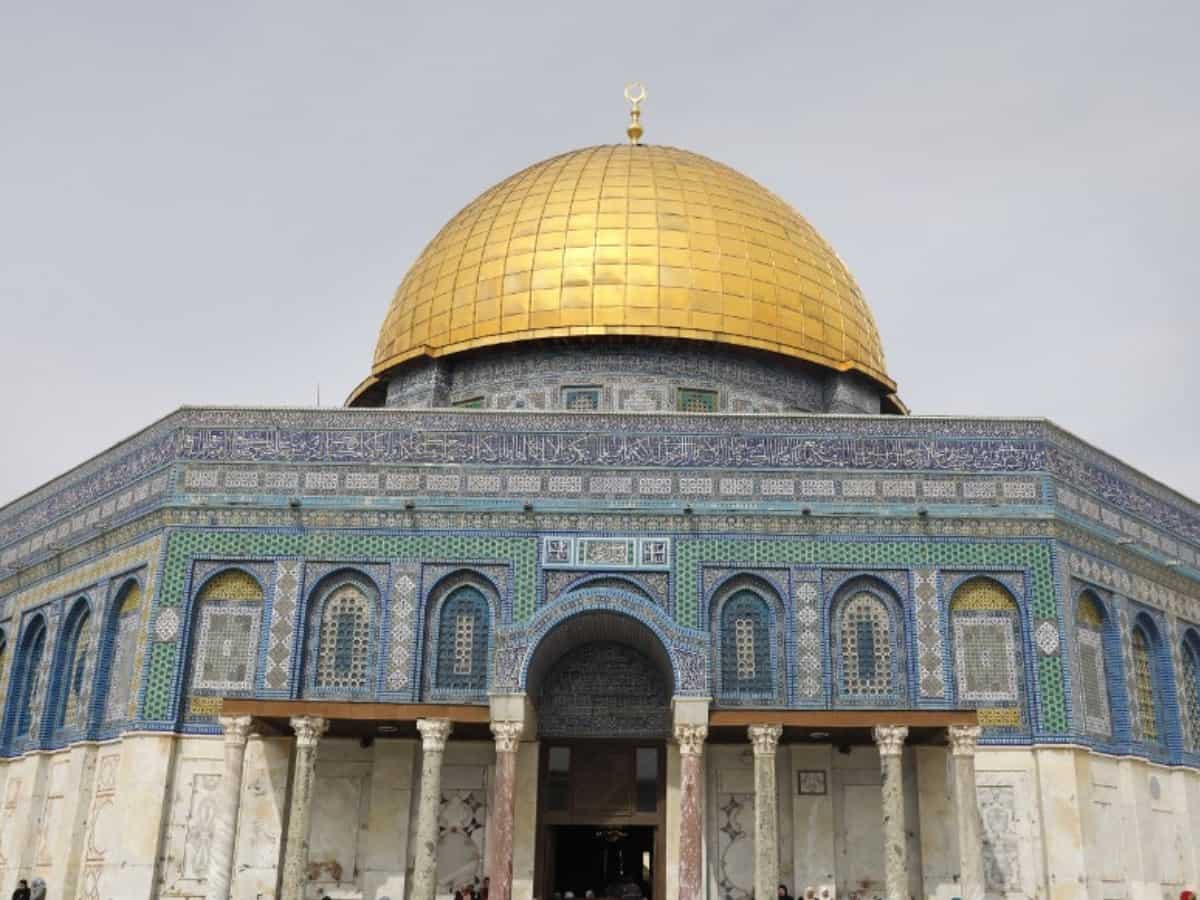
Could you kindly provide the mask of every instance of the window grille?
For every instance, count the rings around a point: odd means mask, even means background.
[[[760,697],[771,693],[774,689],[773,668],[771,654],[771,615],[765,600],[754,591],[743,589],[734,593],[721,607],[721,625],[720,629],[722,690],[726,696],[747,696]]]
[[[855,697],[890,695],[895,692],[894,667],[892,657],[893,642],[890,616],[884,601],[867,591],[852,596],[843,606],[840,626],[842,666],[841,689],[846,696]]]
[[[677,396],[677,407],[679,411],[711,413],[718,411],[718,396],[716,391],[687,388],[679,388]]]
[[[361,690],[369,688],[369,671],[372,612],[372,601],[356,584],[344,584],[333,591],[324,601],[320,628],[314,685],[318,689]]]
[[[601,389],[597,386],[580,386],[576,387],[563,387],[562,392],[562,404],[564,409],[580,411],[594,411],[600,409]]]
[[[1075,621],[1076,667],[1084,729],[1090,733],[1106,736],[1111,736],[1111,718],[1105,668],[1103,641],[1104,618],[1097,603],[1089,594],[1085,593],[1077,599]]]
[[[1200,753],[1200,654],[1194,641],[1185,641],[1182,654],[1183,662],[1183,690],[1184,694],[1182,708],[1185,737],[1188,749],[1196,753]]]
[[[438,629],[438,644],[436,658],[436,686],[440,688],[477,691],[486,688],[489,615],[487,601],[481,592],[473,586],[465,585],[454,589],[442,604]]]
[[[1150,645],[1144,632],[1140,627],[1135,627],[1132,634],[1132,644],[1134,687],[1136,706],[1138,735],[1142,740],[1157,741],[1159,736],[1153,667]]]

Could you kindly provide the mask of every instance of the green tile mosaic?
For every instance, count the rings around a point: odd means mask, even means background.
[[[1043,540],[888,540],[877,537],[838,539],[787,538],[721,538],[678,538],[676,544],[676,618],[683,626],[699,627],[701,567],[705,564],[727,566],[796,565],[833,565],[872,568],[885,567],[963,569],[1018,568],[1030,573],[1030,605],[1033,618],[1059,620],[1050,544]],[[1037,660],[1037,687],[1039,726],[1045,732],[1067,731],[1067,707],[1063,690],[1062,657],[1058,655]]]
[[[169,536],[158,600],[159,606],[177,606],[182,602],[190,561],[196,557],[250,558],[255,557],[296,557],[341,560],[381,560],[504,561],[513,563],[512,599],[514,620],[521,621],[532,615],[536,601],[537,541],[532,537],[451,534],[393,535],[352,532],[281,532],[191,530],[175,530]],[[161,721],[170,715],[172,686],[178,644],[172,643],[153,644],[142,716],[149,721]]]

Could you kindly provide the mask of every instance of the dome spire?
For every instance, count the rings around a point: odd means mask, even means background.
[[[627,134],[632,145],[640,145],[644,131],[640,121],[640,105],[647,97],[646,87],[640,82],[627,83],[624,89],[624,97],[631,104],[630,121],[627,127]]]

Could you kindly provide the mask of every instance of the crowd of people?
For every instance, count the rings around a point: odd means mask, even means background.
[[[31,883],[25,879],[19,880],[18,884],[12,895],[12,900],[45,900],[46,894],[46,885],[44,880],[40,878],[34,878]]]

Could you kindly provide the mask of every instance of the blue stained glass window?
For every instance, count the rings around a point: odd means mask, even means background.
[[[354,639],[358,618],[358,614],[341,612],[335,616],[336,630],[334,654],[334,667],[336,672],[343,675],[349,673],[353,664],[354,650]]]
[[[855,625],[857,632],[857,641],[858,657],[857,661],[859,678],[865,682],[873,681],[876,676],[875,629],[872,623],[865,621],[856,621]]]
[[[860,591],[847,599],[842,605],[837,625],[840,637],[835,649],[839,655],[838,672],[838,688],[842,698],[888,698],[895,694],[897,689],[891,617],[884,601],[868,591]]]
[[[373,645],[373,620],[374,602],[357,583],[347,582],[333,589],[325,598],[319,626],[316,666],[312,683],[314,687],[326,690],[349,692],[366,690],[370,688],[374,658]]]
[[[487,600],[476,587],[462,586],[453,591],[442,605],[439,618],[436,663],[436,687],[459,690],[483,690],[487,682],[487,656],[489,637],[489,620]]]
[[[724,604],[721,610],[721,658],[722,692],[727,695],[744,695],[759,696],[772,693],[774,682],[771,656],[770,611],[765,600],[752,590],[740,590],[733,594]]]

